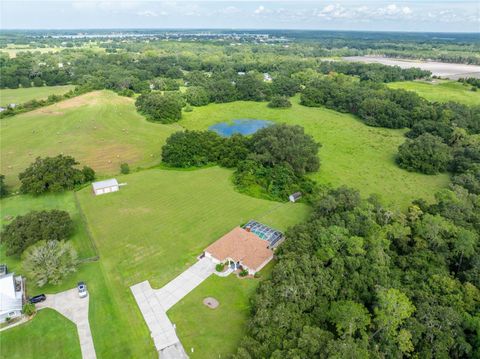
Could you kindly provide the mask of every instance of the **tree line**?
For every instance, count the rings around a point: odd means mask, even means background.
[[[386,357],[459,358],[476,357],[480,350],[480,239],[480,197],[457,184],[436,194],[436,202],[430,205],[421,200],[415,201],[405,213],[392,212],[382,206],[374,196],[361,200],[358,191],[345,187],[323,190],[313,202],[313,213],[310,219],[288,230],[285,243],[276,251],[277,261],[270,280],[262,281],[252,301],[252,315],[247,327],[247,333],[234,357],[238,359],[269,358],[374,358]]]
[[[234,184],[240,191],[256,196],[282,201],[286,201],[291,193],[302,191],[306,196],[314,192],[314,182],[304,176],[308,173],[317,171],[320,165],[318,156],[319,144],[314,141],[312,137],[304,133],[303,128],[299,126],[273,125],[258,131],[249,138],[238,134],[225,138],[211,131],[189,131],[173,133],[167,140],[162,149],[162,162],[173,167],[197,167],[214,164],[229,168],[235,168],[233,179]]]
[[[406,135],[408,140],[398,148],[397,163],[403,168],[428,174],[434,174],[448,170],[457,174],[473,171],[473,176],[478,176],[478,164],[480,160],[480,145],[478,140],[474,135],[480,134],[480,105],[471,107],[454,102],[440,103],[431,103],[410,91],[390,89],[382,84],[366,81],[361,82],[342,76],[329,76],[311,81],[301,93],[301,105],[315,107],[324,106],[335,110],[354,114],[367,125],[390,128],[410,128]]]

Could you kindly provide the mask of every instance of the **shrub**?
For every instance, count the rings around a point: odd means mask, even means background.
[[[123,174],[129,174],[130,172],[130,168],[128,164],[129,163],[122,163],[120,166],[120,172]]]
[[[23,307],[23,314],[27,315],[28,316],[32,316],[36,311],[35,305],[33,303],[27,302],[26,302]]]
[[[5,197],[8,193],[8,191],[5,182],[5,176],[1,174],[0,175],[0,198],[1,198]]]
[[[244,270],[240,271],[239,275],[242,277],[244,277],[248,275],[249,273],[247,269],[242,269]]]
[[[217,267],[215,267],[217,272],[222,272],[224,270],[225,266],[225,264],[224,263],[220,263],[215,266]]]
[[[37,286],[41,287],[47,284],[59,284],[69,274],[76,271],[76,267],[78,263],[76,251],[71,244],[61,241],[49,240],[51,241],[41,241],[27,249],[22,256],[24,270],[31,279],[34,280]]]
[[[291,102],[290,101],[287,97],[283,96],[273,96],[271,100],[268,105],[268,107],[275,108],[288,108],[292,106]]]
[[[192,112],[193,110],[193,108],[188,104],[184,107],[184,111],[187,112]]]
[[[7,255],[20,254],[29,246],[41,240],[64,240],[69,238],[73,231],[73,223],[68,212],[59,210],[51,210],[49,211],[42,211],[38,212],[34,211],[22,216],[17,216],[10,224],[6,225],[1,233],[1,243],[5,245]]]

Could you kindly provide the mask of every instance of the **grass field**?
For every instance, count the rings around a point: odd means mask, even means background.
[[[453,101],[469,105],[480,105],[480,91],[471,91],[471,86],[465,86],[461,83],[454,81],[434,80],[437,82],[433,83],[422,81],[415,81],[397,82],[386,84],[390,87],[396,89],[400,88],[403,89],[417,92],[422,97],[430,101],[437,102],[444,102]]]
[[[223,278],[213,275],[190,293],[172,308],[168,313],[169,318],[176,326],[178,334],[186,351],[192,359],[224,358],[235,351],[246,332],[246,325],[250,312],[250,300],[260,281],[268,277],[273,267],[271,263],[260,272],[262,279],[240,279],[233,275]],[[213,297],[219,301],[219,307],[213,310],[204,305],[202,300],[207,297]],[[190,352],[191,348],[194,348],[194,353]]]
[[[2,140],[0,144],[1,173],[5,175],[7,184],[15,187],[19,184],[17,176],[38,156],[54,156],[62,153],[74,156],[83,165],[88,165],[95,169],[100,176],[118,173],[120,163],[127,162],[133,170],[137,166],[152,166],[160,161],[161,148],[165,140],[174,130],[175,126],[167,126],[148,122],[136,112],[132,99],[118,96],[112,92],[100,91],[90,93],[30,112],[0,120],[0,135]]]
[[[21,104],[34,99],[38,100],[45,99],[51,95],[62,95],[76,87],[73,85],[66,85],[64,86],[52,86],[36,87],[13,89],[0,89],[0,106],[4,107],[8,105],[13,103],[17,104]]]
[[[42,309],[31,321],[0,333],[0,357],[12,359],[39,358],[60,359],[69,358],[81,358],[81,354],[79,341],[75,324],[54,310],[48,309]]]
[[[345,185],[359,189],[364,196],[374,193],[380,194],[386,204],[398,208],[404,208],[414,199],[419,198],[432,199],[435,192],[448,184],[448,175],[430,176],[409,172],[398,167],[394,162],[398,146],[405,141],[404,131],[370,127],[366,126],[352,116],[323,108],[308,108],[298,104],[298,98],[294,98],[292,109],[269,109],[265,103],[249,102],[236,102],[224,104],[211,104],[207,106],[194,108],[193,112],[185,113],[179,124],[189,129],[207,129],[211,124],[242,118],[265,119],[280,123],[300,125],[319,142],[323,145],[319,153],[321,160],[321,167],[319,172],[311,176],[320,183],[329,184],[336,186]]]
[[[254,218],[281,229],[302,221],[308,216],[309,208],[301,204],[282,204],[253,198],[237,193],[230,182],[231,171],[215,167],[192,171],[178,171],[154,169],[118,177],[119,181],[129,183],[118,192],[95,198],[87,188],[79,192],[78,196],[97,244],[105,277],[112,291],[113,301],[121,303],[123,314],[119,321],[128,324],[122,337],[133,342],[144,339],[149,343],[142,343],[145,352],[141,355],[155,355],[154,350],[142,317],[129,289],[131,285],[147,279],[158,289],[195,262],[197,257],[207,245],[219,238],[233,227]]]

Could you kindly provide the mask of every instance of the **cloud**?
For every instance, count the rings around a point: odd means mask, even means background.
[[[149,17],[156,17],[159,15],[155,12],[150,10],[146,10],[144,11],[138,11],[136,14],[140,16]]]
[[[254,10],[254,14],[260,14],[264,12],[265,11],[265,7],[262,5],[261,5],[256,9]]]

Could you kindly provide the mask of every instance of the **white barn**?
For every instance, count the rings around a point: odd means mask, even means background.
[[[21,316],[22,314],[23,305],[25,300],[24,293],[25,293],[24,286],[24,282],[22,276],[15,276],[14,273],[10,273],[1,275],[0,280],[0,322],[4,322],[8,318],[13,319],[13,318]]]
[[[116,179],[110,179],[106,180],[92,183],[92,185],[93,191],[95,195],[99,195],[108,193],[113,192],[119,191],[119,185]]]

